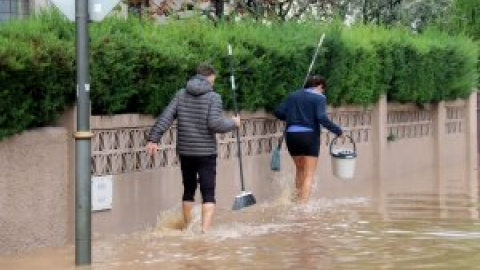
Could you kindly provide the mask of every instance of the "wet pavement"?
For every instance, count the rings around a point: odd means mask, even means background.
[[[166,269],[170,270],[261,269],[281,270],[286,269],[349,269],[353,270],[374,269],[480,269],[480,224],[475,215],[441,215],[443,205],[435,205],[435,201],[403,200],[405,207],[386,207],[388,212],[380,213],[376,203],[366,198],[313,199],[306,205],[297,205],[282,197],[270,202],[253,206],[240,211],[221,209],[217,211],[212,230],[203,236],[200,232],[200,209],[196,207],[194,223],[186,230],[181,230],[182,226],[179,207],[161,214],[156,225],[144,231],[108,239],[96,239],[92,246],[92,265],[87,267],[74,267],[74,246],[40,250],[27,254],[0,257],[0,269],[28,270],[32,269],[64,270],[68,269],[119,270]],[[478,206],[467,202],[455,208],[466,213],[476,213]]]

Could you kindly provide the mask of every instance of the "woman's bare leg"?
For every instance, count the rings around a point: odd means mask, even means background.
[[[296,202],[300,201],[299,200],[301,188],[303,184],[304,175],[305,171],[305,160],[303,156],[293,156],[292,158],[294,162],[296,168],[295,183],[295,190],[293,196],[293,200]]]
[[[302,156],[304,166],[303,167],[303,176],[301,180],[300,181],[300,186],[296,186],[299,193],[298,200],[298,202],[303,204],[307,203],[311,194],[313,183],[314,176],[316,168],[318,157],[305,156],[303,158]]]

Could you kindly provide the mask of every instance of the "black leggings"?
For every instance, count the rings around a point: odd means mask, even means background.
[[[200,184],[200,189],[202,197],[203,203],[216,203],[215,197],[216,177],[216,155],[210,156],[180,156],[181,169],[183,181],[184,191],[182,201],[189,201],[193,202],[198,184]]]
[[[286,132],[286,142],[287,148],[291,156],[309,156],[318,157],[320,148],[320,139],[318,134],[314,132]]]

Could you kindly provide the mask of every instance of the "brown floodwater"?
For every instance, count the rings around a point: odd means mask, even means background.
[[[274,270],[291,269],[349,269],[353,270],[374,269],[480,269],[480,222],[470,215],[457,215],[441,214],[445,209],[427,200],[405,197],[404,206],[387,207],[387,212],[380,214],[375,203],[365,198],[314,199],[306,205],[294,205],[285,198],[253,206],[240,211],[220,209],[216,213],[214,226],[208,234],[199,234],[199,208],[195,209],[195,221],[187,230],[181,231],[182,224],[178,208],[162,213],[156,225],[144,231],[108,239],[94,239],[92,246],[92,265],[87,267],[74,267],[74,249],[73,245],[51,249],[43,249],[27,254],[0,257],[0,270],[37,270],[41,269],[50,270],[134,270],[155,269],[184,270],[188,269],[203,270],[227,269],[232,270],[270,269]],[[478,205],[456,204],[455,212],[474,213],[478,210]]]

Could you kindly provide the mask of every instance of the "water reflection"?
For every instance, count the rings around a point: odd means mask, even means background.
[[[413,194],[394,194],[385,201],[385,212],[381,214],[376,210],[377,203],[363,198],[317,199],[304,206],[292,205],[284,198],[270,203],[257,205],[240,212],[220,209],[215,219],[215,225],[211,233],[204,235],[199,233],[199,209],[194,210],[197,220],[187,231],[181,231],[182,224],[178,208],[160,215],[157,225],[145,231],[112,239],[95,241],[93,247],[93,263],[91,267],[74,268],[74,247],[44,250],[24,256],[9,256],[0,258],[0,269],[30,270],[35,269],[63,270],[68,269],[107,270],[132,270],[155,269],[183,270],[248,269],[352,269],[356,270],[377,269],[479,269],[480,257],[476,255],[480,249],[480,223],[471,215],[478,210],[478,206],[472,204],[468,197],[455,197],[453,202],[439,203],[438,196]]]

